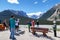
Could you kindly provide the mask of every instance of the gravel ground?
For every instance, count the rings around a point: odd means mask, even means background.
[[[53,31],[51,29],[50,32],[47,33],[47,37],[44,37],[41,32],[37,32],[37,35],[33,35],[30,31],[29,33],[28,30],[27,25],[20,25],[20,30],[25,31],[25,32],[21,34],[21,32],[17,37],[15,34],[16,39],[19,40],[60,40],[60,31],[57,31],[57,37],[54,37]],[[10,31],[8,30],[4,30],[6,31],[0,31],[0,40],[10,40],[12,39],[9,39],[10,33]]]

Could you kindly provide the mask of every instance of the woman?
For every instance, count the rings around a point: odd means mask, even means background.
[[[19,27],[19,19],[16,19],[15,24],[16,30],[18,33]]]

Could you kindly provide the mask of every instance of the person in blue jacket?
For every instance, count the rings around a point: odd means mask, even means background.
[[[10,39],[16,39],[14,35],[15,35],[15,20],[13,14],[9,20],[10,24],[10,30],[11,34],[10,35]]]

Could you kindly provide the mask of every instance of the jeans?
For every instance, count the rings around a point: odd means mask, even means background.
[[[12,38],[16,38],[14,37],[15,33],[15,28],[11,28],[10,31],[11,32],[10,37]]]

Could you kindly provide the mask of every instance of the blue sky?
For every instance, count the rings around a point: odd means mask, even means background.
[[[30,14],[36,14],[36,15],[39,15],[40,13],[46,12],[48,10],[56,4],[60,3],[60,0],[0,0],[0,11],[7,10],[7,9],[11,9],[11,10],[19,10],[19,11],[21,10],[23,11]],[[39,14],[38,14],[39,13]]]

